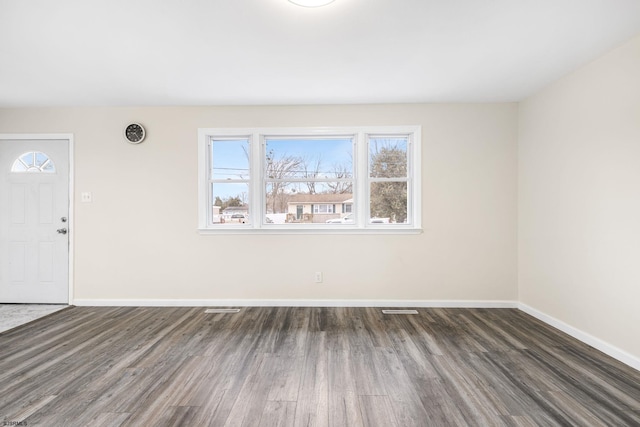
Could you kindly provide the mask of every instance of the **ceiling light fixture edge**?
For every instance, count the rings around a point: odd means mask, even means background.
[[[327,5],[335,0],[289,0],[290,2],[299,6],[314,8],[315,7],[319,7]]]

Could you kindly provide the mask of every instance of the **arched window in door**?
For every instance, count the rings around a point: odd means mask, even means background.
[[[34,151],[28,152],[21,155],[14,161],[10,172],[21,173],[55,173],[55,167],[53,161],[45,153]]]

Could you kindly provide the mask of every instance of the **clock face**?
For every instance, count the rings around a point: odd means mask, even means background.
[[[136,123],[132,123],[125,128],[125,136],[128,142],[135,144],[141,143],[145,137],[145,130],[141,125]]]

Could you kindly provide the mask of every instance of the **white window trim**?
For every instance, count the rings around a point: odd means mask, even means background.
[[[203,234],[386,234],[421,234],[421,177],[420,173],[421,153],[421,126],[371,126],[367,127],[284,128],[198,128],[198,233]],[[264,171],[264,139],[272,136],[298,136],[302,137],[317,136],[353,136],[356,140],[354,156],[354,204],[352,211],[356,218],[355,224],[304,224],[288,225],[263,223],[264,209],[263,179]],[[210,154],[208,150],[209,143],[212,137],[248,137],[250,150],[249,221],[245,224],[236,224],[215,225],[210,222],[211,208],[208,181]],[[410,224],[369,224],[369,157],[368,136],[385,136],[387,135],[410,135],[408,143],[408,163],[407,167],[408,187],[407,213],[412,220]]]

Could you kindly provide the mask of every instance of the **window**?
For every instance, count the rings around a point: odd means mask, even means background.
[[[398,232],[420,230],[420,127],[408,127],[257,129],[199,129],[199,229],[204,232],[239,232],[248,231],[273,232]]]
[[[316,204],[318,205],[313,205],[313,210],[314,214],[330,214],[334,213],[334,205],[328,204]]]
[[[407,146],[409,139],[405,136],[388,136],[369,136],[368,140],[369,152],[369,212],[372,222],[395,223],[405,223],[409,220],[408,213],[408,204],[409,200],[408,193],[409,187]]]
[[[222,136],[212,137],[209,142],[209,152],[208,156],[210,169],[208,175],[207,194],[209,198],[209,206],[211,206],[210,219],[211,224],[247,224],[249,216],[249,187],[251,175],[249,166],[250,150],[250,138],[245,136],[226,137]]]
[[[25,172],[30,173],[55,173],[55,166],[49,157],[45,153],[33,151],[35,152],[28,152],[21,155],[13,162],[11,172],[17,173],[21,173]]]

